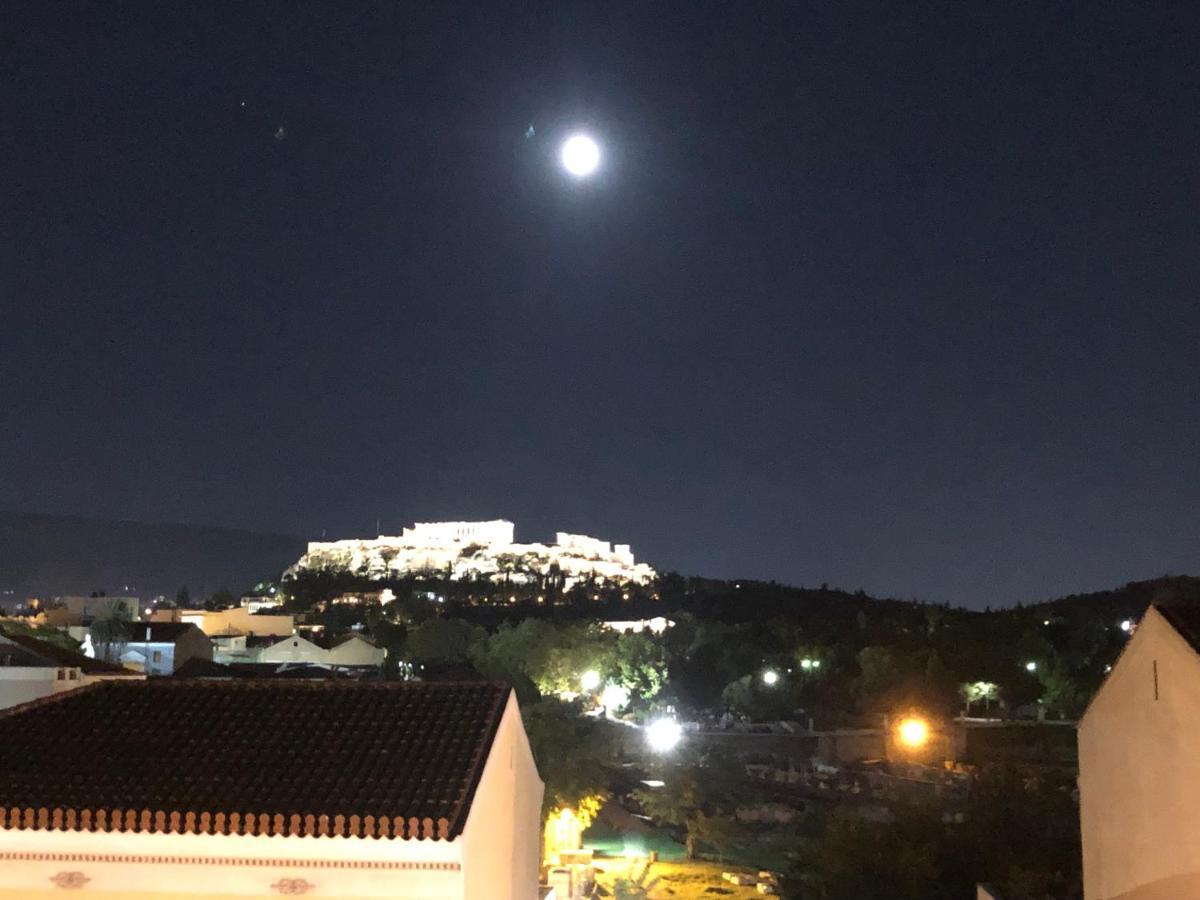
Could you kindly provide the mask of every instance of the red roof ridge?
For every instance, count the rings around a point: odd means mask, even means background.
[[[67,691],[62,691],[20,703],[0,710],[0,719],[4,719],[23,712],[40,707],[54,704],[69,696],[76,695],[96,690],[115,682],[98,681],[82,685]],[[131,671],[132,675],[141,675]]]

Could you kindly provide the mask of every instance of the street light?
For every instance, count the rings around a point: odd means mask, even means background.
[[[682,728],[674,719],[663,718],[654,721],[646,728],[646,739],[652,751],[659,753],[669,752],[675,748],[682,738]]]
[[[587,670],[580,677],[580,685],[582,690],[589,693],[595,691],[601,685],[601,678],[599,673],[595,670]]]
[[[913,716],[902,719],[897,728],[897,736],[901,744],[911,749],[918,749],[924,746],[929,738],[929,725],[924,719]]]
[[[1025,663],[1025,667],[1026,671],[1031,673],[1036,672],[1037,668],[1037,663],[1034,661],[1029,661]]]
[[[775,670],[768,669],[762,673],[762,680],[765,685],[769,686],[773,686],[779,682],[779,674]]]
[[[603,690],[600,697],[601,703],[605,708],[611,711],[615,711],[625,707],[629,703],[630,697],[630,693],[628,689],[616,684],[609,684]]]

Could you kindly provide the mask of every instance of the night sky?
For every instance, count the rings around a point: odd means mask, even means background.
[[[548,540],[557,528],[631,542],[639,558],[685,573],[770,579],[973,605],[1012,603],[1200,568],[1200,302],[1200,67],[1200,29],[1189,4],[1002,2],[616,5],[333,3],[48,3],[6,2],[0,32],[0,508],[140,520],[219,524],[314,537],[394,533],[411,520],[512,518],[522,540]],[[575,128],[593,134],[605,155],[597,178],[576,182],[557,165],[558,144]]]

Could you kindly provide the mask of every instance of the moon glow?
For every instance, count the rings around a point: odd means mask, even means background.
[[[561,150],[561,161],[563,166],[571,175],[580,178],[590,175],[597,169],[600,159],[600,149],[593,139],[583,134],[574,134],[563,143]]]

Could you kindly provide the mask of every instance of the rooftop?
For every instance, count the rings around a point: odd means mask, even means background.
[[[12,664],[27,666],[66,667],[78,668],[85,674],[89,675],[141,677],[141,674],[122,666],[90,658],[81,653],[26,635],[0,632],[0,645],[7,643],[18,648],[22,651],[19,657],[23,661]]]
[[[231,681],[184,680],[105,682],[0,712],[0,827],[196,833],[306,835],[453,839],[461,832],[510,688],[496,683],[374,683],[238,679]]]
[[[155,643],[174,643],[183,635],[193,629],[199,630],[198,626],[190,622],[138,621],[130,623],[130,637],[127,643],[134,644],[146,642]]]

